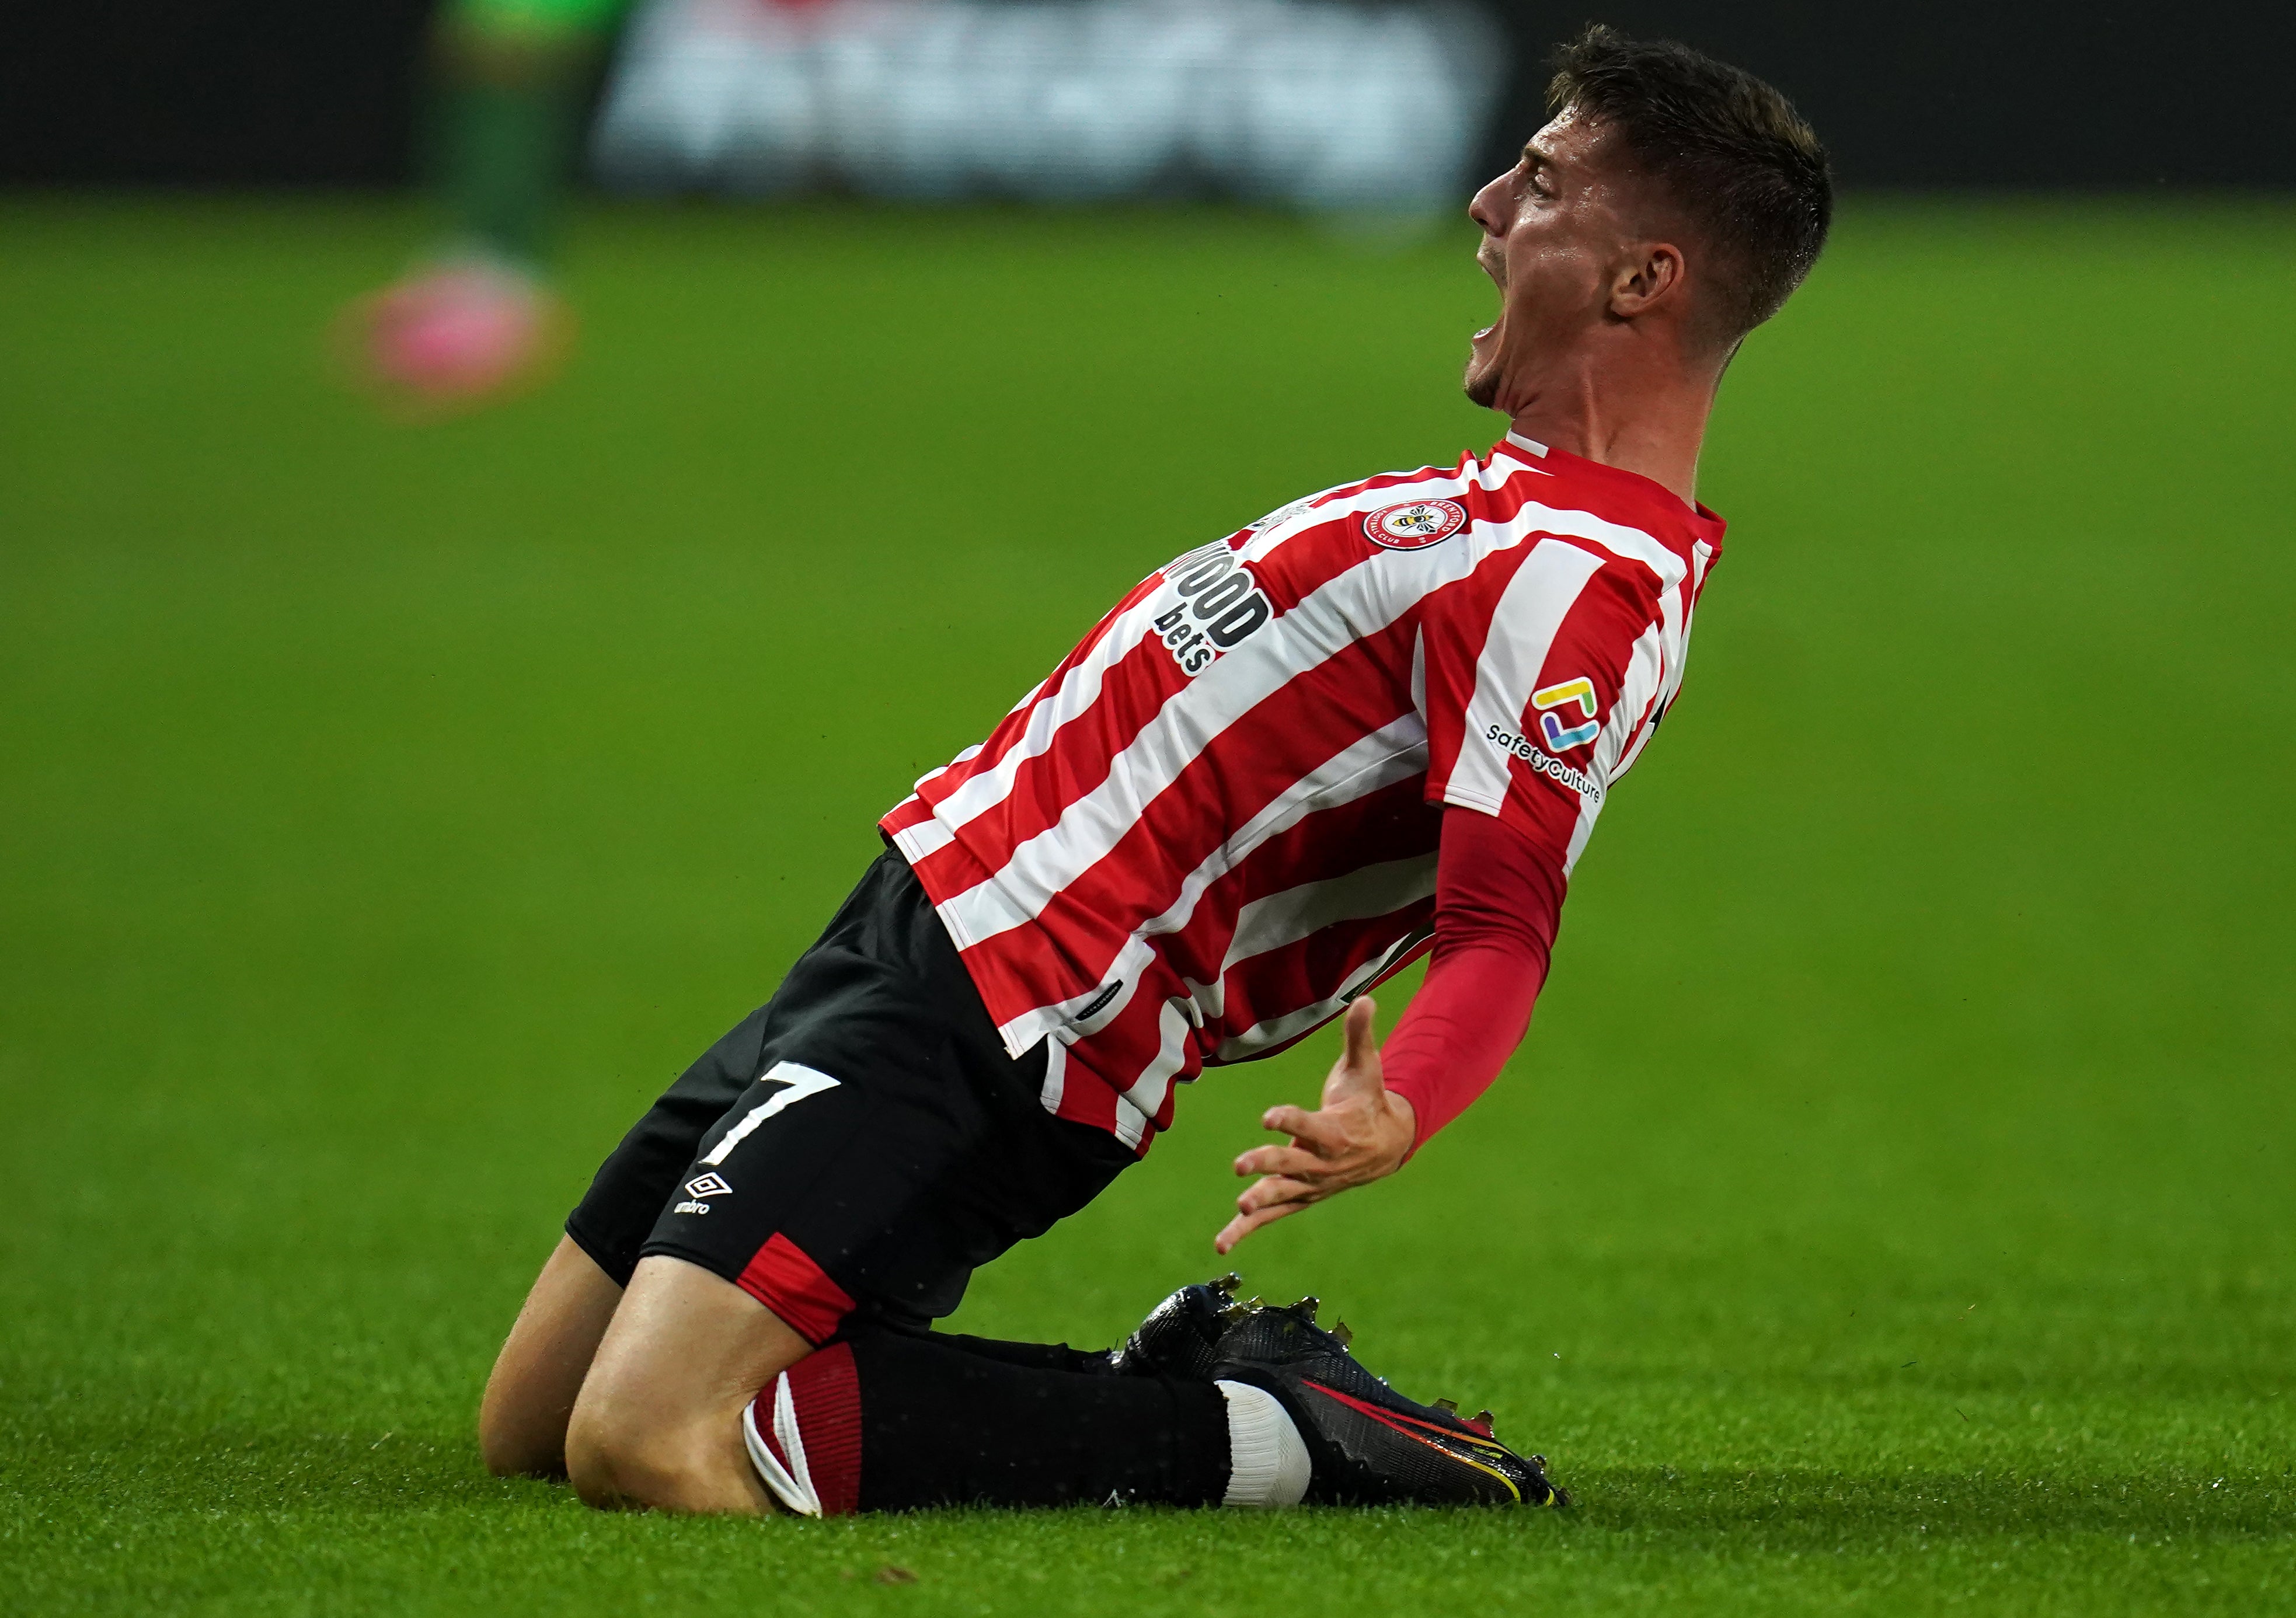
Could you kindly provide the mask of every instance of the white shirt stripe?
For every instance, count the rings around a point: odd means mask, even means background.
[[[1120,977],[1127,985],[1116,999],[1096,1011],[1089,1025],[1071,1024],[1075,1013],[1098,995],[1100,988],[1053,1005],[1037,1008],[999,1027],[1008,1051],[1017,1056],[1056,1027],[1081,1038],[1120,1013],[1156,947],[1148,941],[1186,927],[1203,893],[1265,843],[1312,813],[1345,804],[1425,772],[1425,731],[1415,713],[1364,737],[1305,776],[1264,808],[1205,858],[1184,881],[1171,905],[1137,927],[1102,982]],[[1205,1016],[1221,1015],[1222,985],[1216,983],[1198,987],[1195,999]]]
[[[1556,634],[1584,587],[1603,564],[1601,558],[1579,545],[1543,539],[1510,579],[1492,617],[1488,639],[1477,665],[1474,691],[1465,709],[1464,736],[1445,791],[1446,801],[1496,813],[1505,802],[1511,782],[1512,756],[1485,739],[1492,725],[1509,735],[1520,734],[1525,714]]]
[[[1378,979],[1393,963],[1424,940],[1428,933],[1420,931],[1405,935],[1377,957],[1354,970],[1333,994],[1295,1010],[1261,1021],[1222,1041],[1215,1050],[1221,1062],[1242,1061],[1315,1028],[1337,1015],[1366,985]]]
[[[1243,906],[1238,913],[1234,935],[1223,962],[1223,971],[1251,957],[1300,941],[1333,924],[1388,914],[1435,894],[1437,858],[1431,854],[1367,866],[1339,877],[1306,884],[1265,896]]]
[[[1144,1117],[1152,1118],[1163,1105],[1172,1077],[1185,1065],[1193,1021],[1182,1005],[1168,1000],[1159,1010],[1159,1050],[1137,1079],[1124,1092],[1124,1096]]]

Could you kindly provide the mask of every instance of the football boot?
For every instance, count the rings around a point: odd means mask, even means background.
[[[1108,1352],[1107,1368],[1110,1374],[1169,1377],[1209,1382],[1222,1336],[1259,1303],[1239,1303],[1234,1298],[1242,1279],[1232,1272],[1215,1280],[1182,1287],[1160,1303],[1120,1346]]]
[[[1423,1406],[1401,1395],[1353,1359],[1343,1323],[1332,1333],[1315,1325],[1316,1301],[1311,1297],[1295,1305],[1250,1310],[1230,1326],[1218,1343],[1211,1376],[1261,1387],[1282,1403],[1308,1445],[1314,1468],[1306,1500],[1317,1503],[1372,1504],[1400,1503],[1563,1507],[1570,1498],[1546,1478],[1543,1456],[1521,1456],[1496,1440],[1488,1411],[1469,1421],[1447,1406]]]
[[[396,411],[413,415],[448,414],[506,395],[545,377],[566,349],[573,323],[562,300],[536,277],[517,266],[484,254],[469,254],[423,266],[386,290],[351,306],[338,326],[338,342],[345,350],[353,372]]]

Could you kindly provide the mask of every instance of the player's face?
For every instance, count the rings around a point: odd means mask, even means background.
[[[1615,171],[1604,130],[1567,109],[1529,140],[1517,166],[1488,182],[1471,202],[1470,215],[1484,232],[1477,259],[1500,290],[1500,316],[1472,338],[1464,383],[1468,396],[1479,404],[1513,413],[1528,402],[1527,390],[1542,361],[1553,360],[1608,319],[1609,291],[1614,270],[1636,238],[1627,184]]]

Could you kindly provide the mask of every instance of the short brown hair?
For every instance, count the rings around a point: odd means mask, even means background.
[[[1718,260],[1708,320],[1720,342],[1730,345],[1777,312],[1811,269],[1824,245],[1832,215],[1832,177],[1827,155],[1813,131],[1783,94],[1759,78],[1673,41],[1632,41],[1603,25],[1589,25],[1574,39],[1554,49],[1547,99],[1550,116],[1571,108],[1612,132],[1634,160],[1655,178]]]

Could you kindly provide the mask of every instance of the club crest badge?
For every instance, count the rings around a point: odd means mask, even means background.
[[[1392,505],[1366,514],[1363,520],[1364,535],[1374,544],[1391,550],[1413,550],[1431,546],[1449,537],[1465,525],[1466,515],[1462,506],[1449,500],[1433,500]]]

